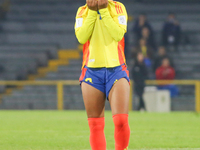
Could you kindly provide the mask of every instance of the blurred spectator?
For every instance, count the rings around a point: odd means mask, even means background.
[[[136,94],[139,98],[139,105],[138,110],[145,109],[145,105],[144,103],[143,96],[145,84],[145,80],[146,80],[148,76],[147,69],[144,62],[144,57],[142,53],[140,51],[137,55],[137,57],[135,63],[133,67],[132,72],[134,83],[134,89],[136,93]]]
[[[168,58],[164,58],[162,61],[162,65],[158,68],[156,70],[156,79],[161,80],[173,80],[175,77],[175,72],[174,68],[170,66],[170,62]]]
[[[146,14],[140,14],[138,18],[139,19],[136,19],[133,29],[133,33],[134,32],[137,43],[139,42],[139,41],[142,37],[142,30],[145,26],[149,31],[150,36],[153,36],[153,31],[151,26],[147,19],[147,18]]]
[[[153,34],[151,34],[149,29],[147,27],[143,27],[145,28],[142,28],[142,39],[143,37],[146,41],[146,44],[154,49],[154,52],[156,50],[156,46]]]
[[[0,1],[0,32],[2,32],[3,31],[2,22],[6,20],[6,16],[8,11],[9,11],[10,5],[10,0],[5,0],[3,1],[4,2]]]
[[[174,66],[173,60],[167,55],[167,54],[164,46],[160,46],[158,50],[158,53],[154,60],[154,63],[153,68],[154,72],[155,72],[157,68],[161,66],[162,62],[162,61],[164,58],[168,58],[170,62],[170,64],[173,68]]]
[[[138,52],[142,52],[142,53],[144,56],[144,58],[153,58],[153,51],[151,47],[146,44],[146,40],[143,38],[139,40],[139,45],[133,49],[133,51],[135,55],[134,56],[136,57]]]
[[[173,80],[175,77],[175,72],[174,68],[170,66],[170,62],[168,58],[164,58],[162,61],[162,65],[158,68],[156,70],[156,79],[159,80]],[[158,86],[158,89],[161,90],[169,90],[170,92],[171,97],[173,97],[177,96],[179,92],[178,93],[178,89],[176,85],[172,85],[170,84],[168,85],[162,85]]]
[[[4,75],[5,69],[3,65],[1,63],[0,65],[0,80],[3,79],[4,79]]]
[[[137,53],[140,52],[143,54],[144,58],[145,64],[147,67],[151,67],[152,65],[152,61],[153,57],[154,57],[152,48],[150,46],[146,45],[146,40],[144,39],[140,39],[139,43],[139,47],[138,45],[137,47],[133,49],[134,58],[137,57]]]
[[[162,37],[163,45],[166,46],[172,46],[176,48],[176,46],[178,46],[180,41],[181,33],[181,28],[177,19],[176,18],[175,14],[174,13],[170,13],[168,16],[167,21],[164,23],[162,33]]]
[[[7,12],[9,11],[10,7],[10,0],[3,0],[5,1],[1,2],[0,9],[0,20],[5,20],[6,18]]]

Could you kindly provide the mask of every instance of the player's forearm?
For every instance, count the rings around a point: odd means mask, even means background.
[[[100,9],[99,11],[101,15],[102,20],[108,31],[114,40],[115,39],[116,41],[120,41],[123,37],[126,31],[127,30],[125,30],[118,25],[113,19],[110,14],[108,10],[108,8],[103,8],[105,9]]]
[[[76,36],[78,40],[81,44],[85,44],[88,40],[92,34],[94,27],[97,16],[97,12],[95,11],[89,10],[88,15],[83,24],[79,26],[82,26],[80,27],[76,30]]]

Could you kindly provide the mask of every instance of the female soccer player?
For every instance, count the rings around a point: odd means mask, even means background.
[[[105,123],[104,120],[105,98],[109,100],[112,112],[115,129],[114,133],[115,143],[115,150],[127,150],[130,136],[130,130],[128,122],[129,98],[130,85],[129,84],[129,71],[128,71],[125,63],[124,48],[124,35],[127,29],[127,15],[125,7],[122,3],[109,0],[86,0],[86,5],[79,8],[76,16],[75,33],[79,42],[84,45],[83,48],[83,59],[82,72],[79,80],[80,80],[84,102],[87,114],[90,131],[90,143],[92,150],[106,150],[106,142],[104,132],[104,127]]]

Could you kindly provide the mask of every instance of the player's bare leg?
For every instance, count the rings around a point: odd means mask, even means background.
[[[122,78],[115,83],[110,91],[109,96],[109,100],[112,111],[112,115],[123,114],[128,114],[129,110],[129,98],[130,90],[130,86],[128,82],[125,78]]]
[[[128,122],[129,101],[130,86],[128,82],[125,78],[122,78],[114,84],[110,92],[109,97],[109,101],[111,106],[114,124],[115,126],[115,136],[114,134],[115,140],[115,150],[127,150],[128,148],[129,141],[130,135],[130,130]]]
[[[89,85],[88,84],[83,82],[81,85],[83,98],[88,118],[88,121],[90,129],[90,143],[92,150],[106,150],[106,142],[104,132],[104,127],[105,123],[104,118],[105,100],[105,95],[104,93]]]

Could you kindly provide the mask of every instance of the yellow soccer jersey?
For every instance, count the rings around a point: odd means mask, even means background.
[[[93,68],[106,67],[106,68],[115,67],[125,63],[124,48],[124,35],[127,30],[127,18],[128,18],[126,10],[123,4],[119,2],[111,1],[113,0],[108,0],[109,2],[108,7],[97,11],[90,10],[87,6],[87,4],[79,8],[76,16],[75,31],[76,36],[78,40],[81,44],[84,44],[83,49],[83,66],[85,66]]]

